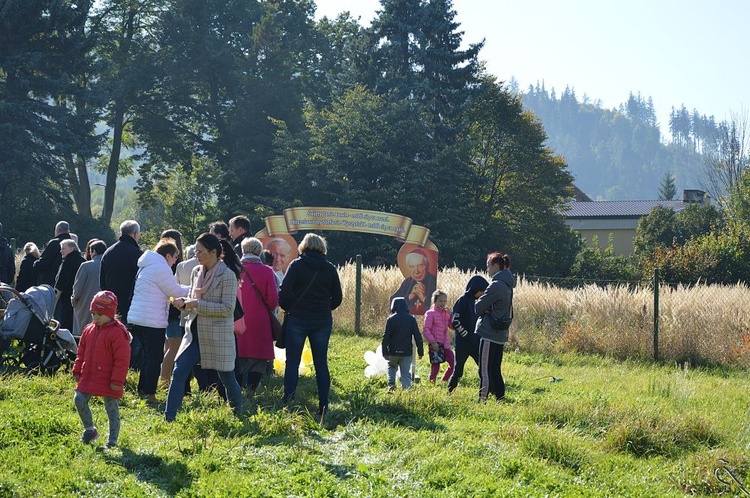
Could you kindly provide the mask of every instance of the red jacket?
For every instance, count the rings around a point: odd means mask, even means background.
[[[76,390],[85,394],[118,398],[122,398],[128,368],[130,363],[130,334],[122,323],[117,320],[113,321],[101,327],[92,322],[83,329],[78,349],[78,354],[73,367],[73,375],[79,379]],[[110,389],[111,384],[120,386],[119,390]]]

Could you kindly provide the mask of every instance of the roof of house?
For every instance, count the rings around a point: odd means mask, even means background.
[[[688,205],[681,201],[647,200],[632,200],[628,201],[602,201],[580,202],[574,201],[567,204],[570,208],[562,214],[567,218],[639,218],[648,215],[653,208],[660,205],[678,211],[682,210]]]

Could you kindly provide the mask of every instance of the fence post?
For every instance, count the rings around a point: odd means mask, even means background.
[[[654,298],[654,307],[653,330],[653,339],[654,359],[655,363],[659,361],[658,343],[659,329],[659,288],[660,284],[659,275],[659,269],[655,267],[653,276]]]
[[[361,254],[356,254],[356,266],[355,289],[355,332],[358,336],[361,331],[361,303],[362,281],[362,258]]]

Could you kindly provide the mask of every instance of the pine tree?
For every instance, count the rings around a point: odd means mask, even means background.
[[[675,179],[671,172],[667,172],[664,177],[659,189],[659,200],[666,200],[670,201],[675,199],[677,192],[675,184]]]
[[[93,133],[95,118],[87,107],[79,104],[86,99],[86,88],[79,83],[90,67],[87,55],[91,48],[90,40],[86,38],[84,28],[92,1],[69,2],[64,0],[7,0],[0,9],[0,137],[0,157],[2,161],[2,180],[0,184],[0,200],[7,231],[24,240],[34,240],[45,227],[39,227],[38,220],[54,220],[50,213],[72,215],[69,178],[71,159],[76,157],[89,158],[97,151],[98,139]]]

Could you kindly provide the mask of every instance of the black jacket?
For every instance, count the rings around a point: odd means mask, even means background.
[[[40,258],[33,263],[38,275],[38,284],[47,284],[54,286],[56,277],[62,262],[62,256],[60,252],[61,246],[60,241],[71,238],[69,233],[63,233],[52,239],[48,242]]]
[[[71,299],[75,277],[80,266],[85,260],[79,251],[72,251],[63,259],[55,283],[55,290],[60,292],[58,302],[61,312],[60,327],[70,330],[73,330],[73,307],[71,303]]]
[[[454,303],[452,318],[452,325],[456,333],[455,338],[456,344],[464,342],[478,346],[480,338],[475,332],[477,317],[475,310],[476,293],[485,291],[489,284],[485,278],[475,274],[469,281],[466,286],[465,293]]]
[[[324,254],[316,251],[308,251],[290,263],[287,273],[283,280],[279,294],[279,304],[287,315],[305,318],[324,318],[332,316],[331,311],[339,306],[342,300],[342,293],[340,281],[336,268],[326,259]],[[310,286],[313,277],[315,279]]]
[[[419,357],[423,356],[423,343],[421,334],[416,319],[410,315],[406,299],[402,297],[397,297],[392,300],[391,311],[393,312],[387,319],[382,340],[382,355],[386,358],[390,356],[409,356],[413,355],[412,338],[416,346]]]
[[[127,320],[127,314],[131,303],[136,276],[138,269],[137,263],[142,251],[135,240],[130,235],[122,235],[117,242],[108,248],[104,253],[101,261],[100,276],[100,286],[102,290],[110,290],[118,297],[118,311],[124,324]]]
[[[4,237],[0,236],[0,282],[2,282],[10,285],[15,277],[15,256],[12,249],[9,245],[7,239]]]
[[[233,248],[239,259],[243,258],[243,254],[241,246],[241,242],[246,238],[250,237],[250,234],[246,233],[243,233],[243,234],[236,238],[237,239],[232,240],[231,244]]]
[[[16,289],[20,292],[24,292],[29,288],[37,284],[38,278],[34,263],[37,259],[31,254],[27,254],[21,262],[19,269],[18,277],[16,281]]]

